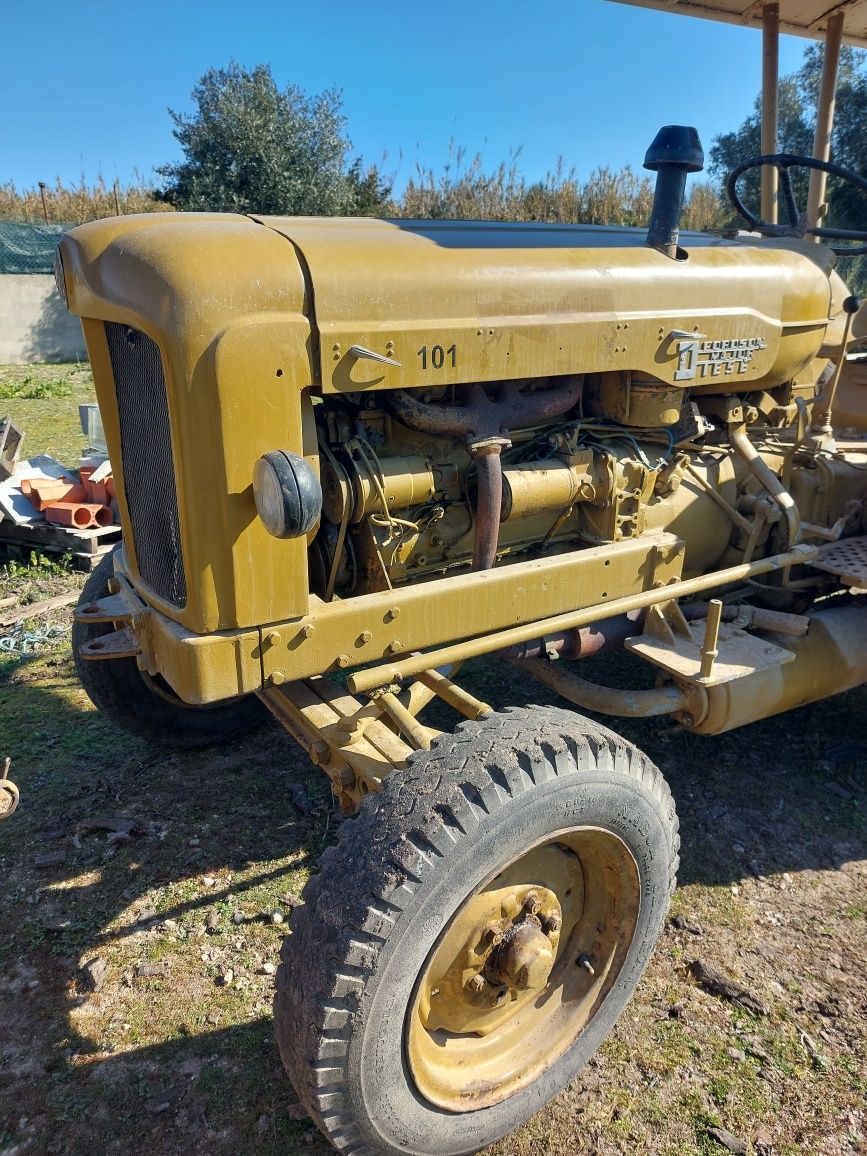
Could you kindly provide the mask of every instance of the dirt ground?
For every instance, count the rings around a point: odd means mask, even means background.
[[[168,754],[118,732],[94,712],[74,679],[62,611],[48,620],[56,636],[4,654],[0,627],[0,759],[8,754],[23,797],[19,811],[0,831],[0,1156],[120,1152],[145,1156],[328,1153],[328,1147],[301,1110],[279,1064],[271,1026],[273,967],[297,897],[339,822],[324,781],[289,738],[268,725],[258,736],[205,755]],[[663,768],[678,803],[684,858],[670,921],[640,990],[609,1041],[570,1088],[517,1133],[490,1149],[491,1156],[658,1153],[666,1156],[746,1150],[764,1156],[835,1156],[864,1151],[867,1038],[867,742],[867,688],[718,739],[693,739],[668,721],[633,722],[622,728]],[[497,705],[555,699],[496,663],[478,663],[467,670],[467,685]],[[31,601],[81,582],[51,567],[18,568],[0,572],[0,592]],[[703,989],[689,971],[695,959],[724,971],[768,1010],[759,1015]],[[711,1130],[720,1126],[746,1146],[727,1150]]]

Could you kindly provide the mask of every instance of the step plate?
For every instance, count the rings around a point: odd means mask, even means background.
[[[840,577],[843,584],[851,588],[867,588],[867,536],[860,536],[841,539],[821,547],[818,559],[810,564],[815,568],[823,570]]]
[[[700,681],[702,685],[714,685],[745,677],[762,669],[790,662],[796,657],[793,652],[747,632],[732,623],[720,623],[718,645],[718,655],[709,678],[700,680],[701,649],[706,623],[702,620],[689,624],[691,637],[677,636],[669,642],[646,635],[626,639],[625,645],[627,649],[672,674],[691,681]]]

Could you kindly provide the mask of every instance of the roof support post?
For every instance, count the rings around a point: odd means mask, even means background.
[[[814,160],[830,161],[831,140],[834,118],[840,54],[845,15],[841,10],[828,17],[813,150]],[[807,212],[808,224],[817,226],[824,215],[824,204],[827,181],[827,174],[818,170],[812,170],[810,180]]]
[[[771,155],[777,153],[779,85],[779,3],[773,2],[763,4],[762,13],[763,43],[763,62],[761,148],[762,155]],[[765,221],[776,223],[778,219],[777,208],[778,172],[774,167],[766,166],[761,169],[761,216]]]

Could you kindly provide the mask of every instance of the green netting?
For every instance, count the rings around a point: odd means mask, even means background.
[[[69,224],[49,223],[42,224],[25,222],[0,221],[0,274],[41,274],[53,272],[55,249],[60,239],[66,231],[73,226]]]

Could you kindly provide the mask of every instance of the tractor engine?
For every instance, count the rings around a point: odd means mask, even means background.
[[[515,382],[488,389],[478,385],[424,392],[419,400],[410,391],[349,396],[314,407],[321,454],[322,522],[310,546],[311,590],[321,598],[348,597],[546,553],[636,538],[666,530],[685,542],[684,574],[693,574],[756,557],[785,543],[788,530],[783,508],[762,483],[763,476],[786,468],[799,521],[827,530],[841,520],[851,534],[863,523],[862,502],[867,444],[843,448],[832,457],[797,454],[786,432],[787,417],[798,412],[796,388],[690,401],[686,392],[662,382],[610,374]],[[762,464],[758,471],[742,451],[746,441]],[[748,429],[741,441],[729,439],[729,426]],[[560,410],[545,420],[532,414]],[[466,434],[454,432],[463,417]],[[778,592],[776,602],[794,601]]]

